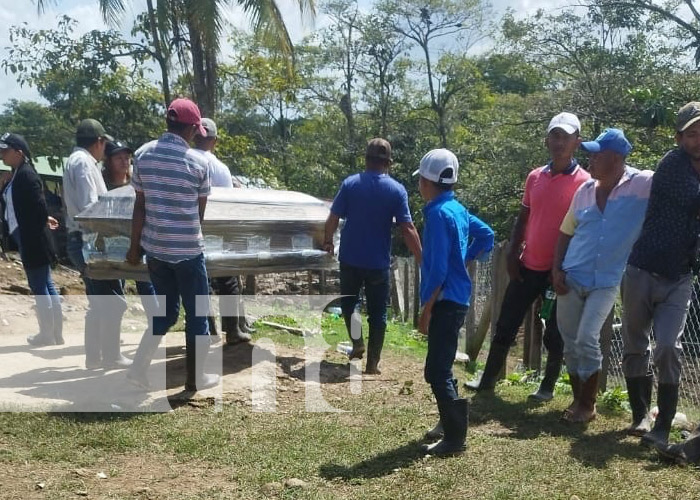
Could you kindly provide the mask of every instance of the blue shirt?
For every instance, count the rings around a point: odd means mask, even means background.
[[[653,176],[653,171],[641,171],[626,165],[622,178],[610,193],[602,213],[596,203],[596,181],[592,178],[582,185],[575,194],[570,208],[561,225],[561,232],[572,237],[562,267],[565,272],[580,285],[589,288],[600,288],[615,287],[620,284],[626,263],[632,248],[640,233],[648,204]]]
[[[425,224],[422,243],[423,249],[421,268],[420,298],[422,305],[426,303],[437,288],[442,289],[437,300],[448,300],[464,305],[469,305],[471,293],[471,281],[467,271],[467,262],[492,249],[494,244],[494,232],[487,224],[471,214],[455,199],[453,191],[446,191],[431,201],[424,207]]]
[[[366,269],[385,269],[390,266],[391,234],[394,218],[398,224],[412,221],[408,205],[408,198],[406,190],[401,184],[386,174],[368,171],[348,177],[343,181],[331,207],[331,212],[345,221],[341,234],[339,261],[348,265]]]
[[[700,232],[700,176],[693,167],[689,155],[680,148],[676,148],[667,153],[660,162],[654,174],[648,208],[641,234],[634,247],[629,259],[629,264],[675,281],[690,272],[691,261],[694,257],[694,248]]]

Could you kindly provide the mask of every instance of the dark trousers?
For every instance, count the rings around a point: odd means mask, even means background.
[[[353,342],[360,342],[362,337],[361,332],[361,325],[352,326],[352,317],[360,302],[360,290],[364,287],[366,299],[369,329],[369,340],[370,344],[381,337],[380,350],[386,328],[387,314],[387,305],[389,298],[389,269],[374,270],[359,268],[340,263],[340,272],[341,304],[342,311],[346,326]],[[359,338],[352,338],[355,331]]]
[[[442,300],[434,304],[428,330],[428,348],[424,371],[425,381],[430,384],[437,401],[451,401],[459,398],[453,380],[452,366],[456,355],[459,333],[467,314],[468,306],[447,300]]]
[[[496,327],[496,331],[492,342],[508,348],[512,345],[515,340],[520,327],[528,310],[537,297],[543,295],[549,285],[549,271],[534,271],[521,266],[520,270],[523,281],[511,280],[507,286]],[[543,337],[543,342],[548,351],[550,356],[561,358],[563,354],[563,341],[556,323],[556,300],[550,318],[545,321],[545,329]]]
[[[225,301],[231,300],[231,302],[226,302],[226,306],[220,301],[221,321],[221,329],[227,333],[234,333],[238,331],[240,318],[244,316],[242,301],[232,300],[230,298]],[[239,276],[232,276],[230,277],[216,277],[210,279],[210,294],[216,293],[219,297],[234,296],[240,296],[242,292],[241,280]],[[210,330],[212,330],[212,325],[214,318],[210,316]],[[228,308],[228,303],[232,306]],[[213,330],[211,334],[216,334]],[[233,311],[229,311],[232,307]]]
[[[156,316],[153,320],[153,335],[163,335],[178,321],[181,299],[185,312],[185,328],[186,342],[191,345],[197,335],[209,335],[207,318],[209,302],[209,288],[203,253],[194,258],[176,263],[167,262],[147,256],[147,263],[152,284],[156,294],[165,298],[165,316]],[[199,301],[200,311],[196,309]]]

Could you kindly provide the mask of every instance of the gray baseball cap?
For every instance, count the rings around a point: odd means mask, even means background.
[[[216,124],[212,119],[208,118],[201,118],[201,125],[206,132],[205,138],[216,138],[218,135],[218,130]],[[201,135],[198,129],[196,134]]]

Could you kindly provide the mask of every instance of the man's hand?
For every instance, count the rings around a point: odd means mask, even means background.
[[[322,246],[322,249],[332,255],[334,254],[334,246],[333,242],[324,242]]]
[[[523,281],[520,271],[520,259],[517,253],[513,252],[509,252],[506,257],[507,263],[507,271],[509,276],[511,280],[521,282]]]
[[[141,263],[142,259],[141,258],[141,250],[138,246],[134,247],[135,246],[131,245],[126,255],[126,260],[129,264],[133,265],[137,265]]]
[[[566,274],[563,270],[559,269],[552,269],[552,285],[557,295],[566,295],[569,291],[569,289],[565,282]]]
[[[59,227],[59,222],[54,217],[50,216],[48,216],[47,221],[47,225],[50,230],[57,230]]]
[[[431,314],[431,310],[426,307],[421,313],[418,323],[418,331],[424,335],[428,335],[428,332]]]

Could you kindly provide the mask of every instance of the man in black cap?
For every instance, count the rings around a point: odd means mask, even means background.
[[[341,293],[341,306],[347,329],[353,344],[350,359],[363,357],[365,349],[360,320],[356,310],[359,305],[359,293],[363,286],[366,294],[369,329],[367,362],[364,373],[379,374],[378,366],[386,329],[386,311],[390,288],[389,273],[391,254],[391,231],[395,221],[400,227],[407,246],[420,263],[421,257],[421,242],[410,215],[407,193],[405,187],[389,176],[388,171],[391,164],[391,145],[385,139],[375,138],[368,142],[365,155],[366,170],[345,179],[336,195],[325,226],[324,250],[333,253],[334,249],[333,237],[341,219],[345,219],[339,252]]]
[[[98,200],[99,196],[105,194],[107,190],[98,162],[103,159],[107,141],[112,140],[98,120],[86,119],[80,122],[76,131],[76,145],[65,166],[63,181],[63,188],[68,234],[67,249],[68,255],[73,264],[80,273],[85,284],[88,301],[85,323],[85,337],[86,369],[106,369],[125,368],[132,362],[120,353],[120,344],[121,318],[127,306],[123,294],[122,283],[118,280],[96,280],[85,276],[86,265],[83,253],[84,238],[81,228],[75,220],[76,215]]]

